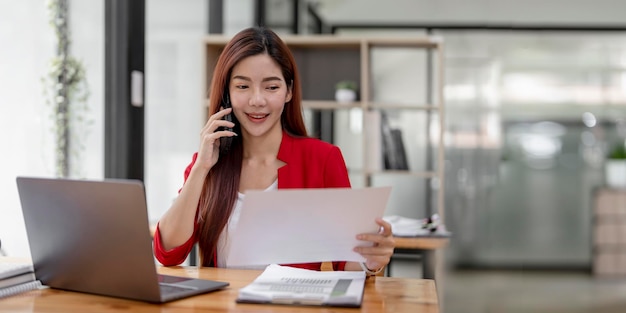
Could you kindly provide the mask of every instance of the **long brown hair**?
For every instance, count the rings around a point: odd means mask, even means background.
[[[225,47],[217,61],[211,82],[209,111],[211,115],[219,111],[224,92],[228,90],[233,67],[244,58],[264,53],[270,56],[280,67],[286,83],[292,90],[292,96],[290,102],[286,103],[281,117],[282,129],[293,136],[302,137],[308,136],[302,116],[301,97],[301,85],[294,57],[284,42],[280,39],[278,35],[269,29],[257,27],[243,30],[234,36]],[[239,184],[243,158],[243,146],[241,136],[235,136],[229,152],[220,156],[218,161],[209,172],[205,180],[199,203],[200,214],[199,223],[199,243],[202,266],[210,266],[214,258],[218,240],[229,219],[236,201]],[[234,131],[241,135],[240,126],[233,114],[233,118],[236,125]]]

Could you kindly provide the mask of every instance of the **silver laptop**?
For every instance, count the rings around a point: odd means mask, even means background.
[[[161,303],[221,289],[230,283],[162,275],[157,274],[150,233],[144,187],[140,180],[107,180],[99,181],[20,177],[16,178],[36,278],[53,288],[157,303]]]

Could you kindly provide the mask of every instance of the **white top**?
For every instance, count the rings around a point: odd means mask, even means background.
[[[232,213],[227,224],[221,234],[218,240],[217,249],[218,254],[217,266],[221,268],[226,268],[226,253],[229,249],[230,245],[230,241],[227,239],[230,237],[230,233],[235,229],[238,223],[240,217],[244,195],[238,191],[238,196]],[[278,189],[278,180],[276,180],[268,187],[263,191],[272,191]],[[246,267],[242,268],[249,269],[265,269],[267,265],[263,265],[262,266]]]

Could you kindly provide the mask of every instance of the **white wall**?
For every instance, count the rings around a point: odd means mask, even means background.
[[[149,215],[151,222],[156,222],[168,208],[177,194],[178,189],[182,187],[184,170],[199,145],[199,135],[204,119],[203,101],[202,38],[207,32],[207,24],[208,9],[206,0],[189,0],[183,1],[153,0],[146,2],[146,54],[145,75],[146,79],[145,132],[145,180]]]
[[[229,0],[224,2],[224,15],[223,19],[224,27],[224,34],[231,36],[245,28],[253,26],[254,18],[254,0]]]
[[[16,175],[39,175],[50,173],[52,165],[46,158],[51,147],[50,142],[51,138],[44,128],[46,116],[42,114],[45,110],[45,103],[41,94],[42,88],[39,80],[44,74],[47,60],[53,55],[53,34],[47,26],[46,10],[43,2],[30,1],[17,3],[7,0],[1,0],[0,5],[0,40],[2,44],[0,51],[0,85],[2,89],[0,93],[0,145],[2,149],[0,156],[0,195],[2,202],[0,209],[0,237],[3,251],[12,255],[30,256],[15,181]]]
[[[51,129],[50,109],[43,95],[43,86],[40,80],[46,73],[48,62],[54,55],[55,47],[53,31],[49,26],[45,1],[22,1],[0,0],[0,40],[2,47],[0,51],[0,131],[0,197],[2,201],[0,208],[0,237],[4,252],[16,256],[30,256],[15,180],[17,175],[36,176],[52,176],[54,172],[54,150]],[[103,65],[103,1],[70,1],[72,19],[70,23],[73,35],[73,54],[83,61],[88,73],[87,77],[91,90],[89,104],[93,113],[93,126],[85,140],[84,160],[81,166],[82,177],[102,177],[102,136],[101,125]]]
[[[90,96],[88,102],[89,110],[87,117],[91,123],[86,130],[87,135],[84,139],[85,148],[80,155],[80,161],[76,162],[77,170],[77,177],[91,178],[95,179],[104,177],[104,107],[105,53],[104,0],[92,0],[88,1],[70,0],[70,27],[73,41],[72,54],[83,62],[86,72],[86,79],[89,85]]]

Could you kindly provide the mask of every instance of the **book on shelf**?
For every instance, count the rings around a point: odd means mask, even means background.
[[[409,170],[405,149],[402,138],[402,131],[396,128],[392,128],[386,113],[381,111],[381,130],[383,146],[383,156],[385,168],[387,170]]]
[[[0,262],[0,299],[31,290],[37,289],[42,286],[41,282],[36,279],[34,272],[33,265],[26,263],[22,263]]]

